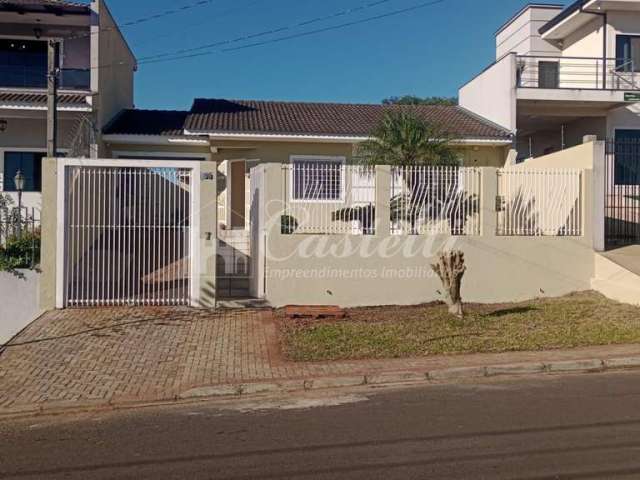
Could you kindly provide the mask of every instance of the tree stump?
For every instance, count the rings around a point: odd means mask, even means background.
[[[462,279],[466,270],[463,251],[444,251],[438,257],[438,262],[430,266],[439,277],[443,285],[445,292],[445,301],[449,308],[449,312],[457,317],[462,318],[464,314],[462,301],[460,292],[461,288]]]

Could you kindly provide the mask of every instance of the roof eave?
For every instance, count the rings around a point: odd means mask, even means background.
[[[199,131],[185,130],[185,135],[208,135],[211,140],[240,140],[269,141],[273,142],[282,141],[323,143],[345,143],[349,144],[362,142],[370,139],[372,137],[365,135],[329,135],[307,134],[285,134],[263,133],[231,132],[209,131]],[[512,144],[512,139],[510,136],[506,137],[476,137],[470,136],[466,137],[457,138],[451,141],[452,144],[469,145],[508,145]]]

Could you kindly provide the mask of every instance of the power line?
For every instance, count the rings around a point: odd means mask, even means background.
[[[220,50],[215,50],[198,53],[194,53],[187,55],[182,55],[165,58],[143,60],[138,63],[145,64],[161,63],[191,58],[206,56],[221,52],[229,52],[252,48],[285,41],[335,30],[338,30],[391,17],[415,11],[439,4],[443,3],[448,0],[433,0],[424,2],[408,7],[350,22],[294,34],[254,43]]]
[[[190,48],[180,49],[172,52],[168,52],[142,57],[138,60],[142,61],[178,55],[212,48],[229,44],[236,43],[291,30],[301,27],[305,27],[317,23],[361,12],[396,0],[376,0],[376,1],[355,7],[346,9],[326,15],[306,20],[293,24],[235,38],[234,39],[219,41]]]
[[[284,36],[272,39],[231,48],[212,50],[198,53],[194,53],[183,55],[178,55],[167,53],[167,55],[175,55],[168,58],[150,58],[141,60],[138,64],[144,65],[147,64],[162,63],[206,56],[222,52],[229,52],[252,48],[318,34],[330,31],[339,30],[358,25],[372,22],[426,8],[446,2],[448,0],[432,0],[423,2],[408,7],[361,19],[331,26]],[[93,66],[89,70],[107,68],[115,66],[136,66],[123,61],[109,64]],[[238,42],[237,39],[216,42],[216,44],[226,44]],[[250,38],[255,38],[258,34],[244,36]],[[273,29],[274,33],[283,29]]]
[[[120,23],[113,27],[102,28],[98,28],[94,31],[87,33],[85,33],[66,38],[67,40],[72,39],[79,39],[89,37],[103,32],[116,31],[123,27],[131,27],[146,23],[193,9],[199,8],[216,2],[220,0],[199,0],[189,4],[142,17],[132,20]]]
[[[136,47],[147,44],[161,38],[168,38],[183,34],[183,28],[193,28],[211,24],[221,18],[243,10],[263,2],[266,0],[253,0],[241,6],[232,8],[215,13],[215,19],[208,19],[202,22],[192,23],[183,26],[179,29],[173,29],[169,32],[164,34],[156,35],[152,38],[146,39],[141,42],[135,42]]]

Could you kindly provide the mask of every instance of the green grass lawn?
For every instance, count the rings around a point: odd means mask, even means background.
[[[308,361],[414,357],[438,354],[456,354],[478,352],[530,351],[600,345],[631,343],[640,342],[640,308],[612,301],[595,292],[586,292],[553,299],[541,299],[515,304],[489,305],[466,305],[466,316],[462,321],[448,314],[445,305],[435,304],[412,307],[386,307],[351,309],[346,320],[299,321],[281,318],[281,340],[283,351],[288,358],[295,361]]]

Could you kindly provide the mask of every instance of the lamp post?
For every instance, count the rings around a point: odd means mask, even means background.
[[[25,183],[25,178],[21,170],[18,170],[14,178],[14,182],[16,190],[18,194],[18,229],[17,233],[18,239],[22,239],[22,218],[21,214],[22,200],[22,193],[24,189]]]

